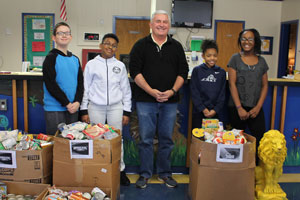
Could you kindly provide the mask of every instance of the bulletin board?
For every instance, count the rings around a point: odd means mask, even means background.
[[[54,47],[54,43],[51,39],[54,26],[55,15],[46,13],[22,13],[22,27],[23,41],[22,48],[23,46],[22,57],[22,61],[30,61],[30,68],[42,68],[43,61],[50,50]]]

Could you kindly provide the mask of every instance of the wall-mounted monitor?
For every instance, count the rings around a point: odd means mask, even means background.
[[[200,28],[204,28],[208,29],[212,28],[213,10],[213,1],[211,0],[172,0],[172,10],[171,23],[172,27],[181,27]]]

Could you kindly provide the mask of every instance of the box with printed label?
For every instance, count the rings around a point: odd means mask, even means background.
[[[255,159],[255,147],[256,139],[249,135],[245,134],[248,143],[244,144],[243,147],[242,161],[238,163],[222,162],[217,162],[217,153],[218,145],[216,144],[205,142],[193,137],[190,152],[190,172],[189,195],[192,200],[222,199],[239,200],[253,200],[255,197]]]
[[[54,138],[53,163],[53,184],[57,186],[70,187],[95,187],[111,189],[111,196],[113,200],[118,198],[120,190],[120,170],[121,144],[121,135],[111,140],[86,140],[74,141],[63,138],[57,137]]]
[[[52,173],[53,146],[54,145],[49,145],[44,147],[40,150],[28,150],[14,151],[0,150],[0,181],[13,181],[35,183],[51,183]]]

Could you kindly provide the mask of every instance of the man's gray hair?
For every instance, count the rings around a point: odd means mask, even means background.
[[[168,16],[169,24],[171,19],[170,17],[168,13],[169,12],[167,12],[164,10],[156,10],[153,14],[152,12],[151,21],[152,23],[153,21],[153,17],[154,19],[155,15],[160,14],[164,14]]]

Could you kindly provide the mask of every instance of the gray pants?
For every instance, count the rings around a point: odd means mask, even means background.
[[[51,135],[55,135],[55,132],[56,134],[58,124],[63,123],[70,124],[78,121],[78,112],[71,114],[67,111],[45,111],[46,129],[46,134]]]
[[[105,124],[107,121],[107,124],[112,126],[117,129],[121,129],[120,130],[122,134],[122,122],[123,110],[123,106],[121,102],[118,103],[113,105],[105,106],[97,105],[90,103],[88,107],[88,112],[90,120],[91,123],[95,123],[96,124],[100,123]],[[125,165],[123,157],[124,156],[123,145],[123,141],[122,139],[121,148],[121,154],[120,167],[120,171],[122,171],[125,169]]]

